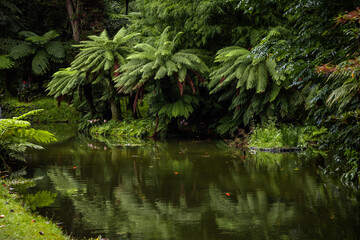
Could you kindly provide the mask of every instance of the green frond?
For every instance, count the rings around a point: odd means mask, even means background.
[[[178,71],[178,67],[177,66],[173,61],[169,60],[167,62],[166,60],[165,67],[166,67],[168,72],[167,73],[168,76],[170,76],[174,73]]]
[[[46,44],[45,48],[46,50],[49,54],[50,55],[60,59],[65,57],[65,51],[63,46],[61,42],[57,41],[53,41]]]
[[[251,89],[256,86],[255,85],[255,84],[257,76],[257,66],[252,66],[254,67],[251,67],[247,81],[246,86],[247,89]]]
[[[166,76],[167,72],[167,70],[165,66],[161,66],[156,73],[155,77],[153,78],[156,79],[161,79]]]
[[[29,43],[24,43],[17,45],[11,48],[10,54],[9,54],[12,58],[16,60],[22,58],[24,58],[30,55],[35,53],[35,49],[33,49]]]
[[[180,68],[178,74],[178,79],[181,83],[182,82],[185,80],[187,73],[187,69],[185,68]]]
[[[24,38],[33,37],[39,36],[33,32],[29,31],[21,31],[20,33],[19,31],[19,36]]]
[[[44,34],[43,35],[44,38],[48,41],[58,38],[60,35],[57,31],[53,30],[49,31]]]
[[[266,89],[268,82],[268,72],[264,63],[260,63],[257,68],[257,81],[256,92],[259,93],[264,92]]]
[[[142,43],[135,45],[134,49],[138,51],[147,52],[151,54],[155,54],[156,50],[156,48],[155,48],[149,44],[145,43]]]
[[[45,73],[49,70],[49,57],[48,53],[44,50],[41,50],[37,52],[32,61],[32,69],[36,75],[41,75]]]
[[[113,38],[113,41],[116,42],[117,42],[122,39],[122,38],[126,36],[127,31],[125,27],[122,27],[115,35]]]
[[[13,67],[15,63],[9,58],[9,55],[0,55],[0,70],[3,69],[9,69]]]
[[[244,88],[246,84],[247,84],[249,76],[250,70],[254,67],[251,64],[247,66],[243,74],[239,80],[238,81],[236,88],[239,88],[244,86]]]

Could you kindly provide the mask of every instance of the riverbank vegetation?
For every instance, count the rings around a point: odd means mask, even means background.
[[[359,94],[360,9],[356,0],[324,1],[297,0],[289,1],[198,0],[192,1],[154,0],[106,0],[97,2],[52,0],[47,2],[39,1],[21,1],[15,5],[7,0],[0,0],[0,10],[3,14],[0,37],[0,91],[2,106],[12,101],[8,98],[16,95],[19,102],[36,102],[36,96],[50,95],[55,98],[61,107],[67,102],[80,113],[82,130],[94,125],[90,121],[97,120],[97,125],[89,130],[94,135],[122,134],[145,137],[178,136],[234,138],[243,136],[245,132],[253,136],[249,144],[266,144],[260,138],[263,130],[281,132],[279,139],[270,140],[271,146],[278,142],[282,146],[303,146],[302,127],[307,129],[312,146],[334,157],[335,169],[341,169],[345,180],[359,182],[360,129],[358,124],[360,99]],[[72,113],[68,116],[51,107],[58,115],[41,121],[61,121],[77,114]],[[149,107],[145,114],[138,110],[144,100]],[[269,119],[275,119],[280,129],[273,128],[267,124]],[[46,19],[46,24],[38,24],[36,19]],[[129,122],[129,112],[133,120]]]

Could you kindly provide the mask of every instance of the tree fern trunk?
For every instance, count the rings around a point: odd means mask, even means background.
[[[110,78],[109,81],[110,88],[111,94],[111,96],[109,100],[111,109],[112,117],[114,120],[118,121],[122,120],[121,111],[121,107],[119,99],[117,98],[117,94],[114,83]]]
[[[83,90],[86,101],[90,111],[92,117],[95,116],[96,112],[96,110],[95,106],[93,102],[92,89],[92,85],[90,83],[83,85]]]

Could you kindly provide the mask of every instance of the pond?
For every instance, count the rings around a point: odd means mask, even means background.
[[[32,194],[41,190],[45,197],[47,192],[51,205],[37,209],[41,214],[61,222],[66,232],[75,237],[96,237],[100,235],[110,239],[228,239],[359,239],[360,215],[359,194],[350,189],[345,188],[339,181],[325,178],[316,166],[314,159],[304,153],[279,154],[269,153],[250,153],[244,150],[231,148],[221,141],[206,140],[202,141],[171,141],[161,142],[147,141],[134,145],[124,145],[112,148],[83,136],[73,135],[68,138],[63,136],[61,142],[47,145],[45,150],[28,152],[27,178],[37,178],[35,187],[28,189]]]

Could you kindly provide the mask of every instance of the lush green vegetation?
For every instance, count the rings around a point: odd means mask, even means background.
[[[304,148],[307,144],[305,140],[306,138],[305,133],[305,129],[301,127],[297,126],[287,126],[289,125],[276,126],[275,121],[270,121],[262,127],[256,127],[250,136],[249,141],[249,146],[259,148],[280,148],[284,149],[289,148]]]
[[[21,102],[35,101],[36,96],[48,94],[55,97],[59,104],[65,100],[81,113],[82,130],[91,127],[90,120],[97,119],[101,122],[112,119],[110,123],[96,127],[91,132],[95,135],[119,134],[157,137],[159,133],[204,136],[237,137],[255,128],[252,139],[266,138],[267,130],[280,133],[279,137],[270,141],[272,146],[303,146],[301,127],[306,127],[311,146],[335,156],[337,165],[334,169],[342,169],[347,180],[359,180],[359,171],[360,129],[358,124],[360,100],[359,96],[360,62],[360,15],[359,4],[357,0],[324,1],[302,0],[289,1],[261,0],[250,1],[240,0],[188,0],[184,1],[166,0],[107,0],[95,3],[81,0],[19,1],[15,5],[7,0],[0,0],[0,11],[3,15],[0,25],[0,98],[6,103],[2,95],[16,95]],[[265,125],[270,118],[276,118],[281,130]],[[145,114],[138,111],[144,97],[150,109]],[[47,19],[46,24],[38,25],[33,15],[40,19]],[[127,119],[130,111],[137,122],[129,123]],[[144,132],[141,126],[149,124],[155,128]],[[63,119],[61,115],[40,120]],[[317,126],[312,133],[309,126]],[[141,127],[134,130],[136,123]]]
[[[10,194],[6,188],[2,187],[0,189],[0,233],[3,239],[9,239],[67,239],[71,239],[62,233],[60,228],[50,221],[40,216],[38,216],[29,213],[25,207],[21,206],[21,202],[16,194]],[[1,182],[1,185],[5,185],[5,187],[8,187],[5,182]]]
[[[66,122],[77,122],[80,118],[80,114],[72,107],[67,106],[66,104],[61,104],[59,107],[56,100],[46,97],[42,98],[38,98],[28,103],[20,102],[14,98],[7,98],[5,102],[0,103],[2,110],[2,118],[10,118],[19,116],[33,110],[40,109],[45,110],[37,114],[28,116],[28,120],[32,122],[43,123]]]
[[[13,119],[0,119],[0,148],[1,168],[8,167],[9,161],[14,160],[20,160],[25,161],[25,160],[21,153],[24,153],[27,148],[43,149],[43,147],[39,145],[33,143],[30,141],[41,143],[48,143],[56,140],[55,136],[51,133],[43,130],[37,130],[30,127],[30,122],[22,120],[29,116],[36,114],[42,110],[34,110],[29,112],[18,117],[14,117]]]

